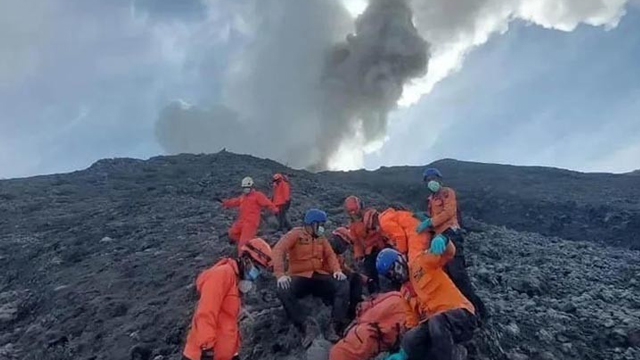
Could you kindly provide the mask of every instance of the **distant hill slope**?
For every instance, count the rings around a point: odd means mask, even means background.
[[[443,172],[446,183],[457,189],[463,213],[488,223],[528,231],[557,236],[573,240],[585,240],[640,249],[640,181],[637,176],[596,173],[582,173],[552,168],[486,164],[449,160],[444,160],[431,164]],[[388,198],[407,203],[418,209],[425,208],[426,190],[421,181],[422,167],[392,167],[371,171],[359,171],[339,173],[322,173],[319,177],[331,182],[348,185],[355,189],[371,190]]]

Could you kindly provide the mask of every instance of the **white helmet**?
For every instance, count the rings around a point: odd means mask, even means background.
[[[246,188],[250,188],[254,186],[254,182],[252,178],[250,177],[247,177],[243,178],[241,183],[241,187]]]

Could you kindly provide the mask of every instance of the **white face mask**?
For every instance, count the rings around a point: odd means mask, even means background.
[[[440,183],[438,181],[432,180],[427,183],[427,185],[428,189],[432,192],[435,193],[439,191],[441,187]]]
[[[245,294],[253,290],[254,288],[254,284],[252,281],[246,280],[240,280],[238,284],[238,288],[241,293]]]
[[[325,232],[325,227],[321,225],[320,224],[317,228],[316,233],[316,235],[321,236],[323,236]]]
[[[247,187],[245,187],[242,189],[244,194],[247,194],[251,192],[251,188]]]

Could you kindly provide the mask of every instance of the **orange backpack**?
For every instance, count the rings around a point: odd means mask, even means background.
[[[356,328],[356,336],[362,341],[362,337],[373,337],[378,343],[378,352],[383,352],[398,346],[401,336],[406,330],[406,324],[408,303],[400,292],[396,291],[375,295],[360,303],[357,308],[357,316],[351,326]],[[365,329],[364,333],[359,329]]]

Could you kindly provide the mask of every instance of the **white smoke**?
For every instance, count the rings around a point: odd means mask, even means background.
[[[492,35],[508,31],[510,23],[515,20],[523,20],[546,28],[564,31],[572,31],[579,25],[604,26],[606,30],[615,27],[624,15],[628,0],[412,0],[417,26],[420,32],[432,46],[432,54],[429,75],[413,83],[405,90],[401,105],[408,106],[416,103],[423,96],[429,93],[437,83],[462,67],[466,55],[476,47],[486,43]]]
[[[366,8],[361,0],[344,0],[352,13],[366,9],[355,23],[341,3],[325,0],[247,0],[236,3],[231,28],[248,37],[245,47],[230,59],[226,79],[215,79],[223,82],[223,97],[196,104],[215,110],[220,103],[237,114],[232,121],[220,121],[216,111],[179,107],[175,105],[160,118],[165,129],[192,128],[171,132],[182,136],[182,141],[174,141],[166,130],[161,142],[167,152],[195,151],[211,151],[225,147],[276,159],[296,167],[361,167],[364,152],[380,148],[386,138],[387,114],[398,104],[409,107],[431,91],[436,84],[463,66],[465,56],[476,47],[486,43],[491,36],[508,31],[511,21],[522,20],[551,29],[571,31],[581,24],[613,28],[625,13],[626,0],[372,0]],[[215,14],[216,0],[209,2],[210,14]],[[430,54],[426,77],[427,50]],[[192,138],[187,134],[199,134]]]

